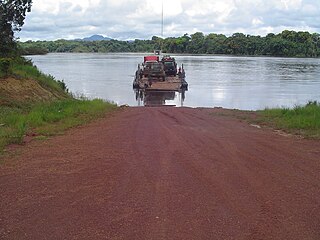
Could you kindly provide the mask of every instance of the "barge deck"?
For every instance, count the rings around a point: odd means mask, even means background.
[[[143,89],[147,91],[179,91],[186,88],[185,85],[187,84],[183,79],[178,76],[167,76],[164,81],[153,80],[148,78],[143,78],[137,79],[136,83],[136,87],[140,89]]]

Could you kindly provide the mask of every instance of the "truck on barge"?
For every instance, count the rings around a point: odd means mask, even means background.
[[[138,65],[138,69],[137,69],[133,83],[133,88],[138,90],[151,91],[184,91],[188,90],[188,84],[185,80],[185,72],[183,67],[183,63],[179,68],[174,58],[169,56],[164,56],[160,59],[160,55],[150,55],[144,57],[143,63]]]

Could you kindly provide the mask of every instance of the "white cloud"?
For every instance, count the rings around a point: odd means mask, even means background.
[[[263,25],[263,23],[262,19],[258,17],[254,17],[252,20],[252,25],[255,27],[260,26],[258,25]]]
[[[211,0],[163,0],[165,29],[164,37],[175,36],[180,36],[186,33],[192,34],[196,31],[221,33],[229,35],[235,32],[242,32],[246,34],[255,34],[264,35],[270,32],[280,32],[285,29],[306,30],[313,32],[320,32],[320,0]],[[34,39],[41,39],[50,40],[62,38],[74,38],[83,37],[94,34],[99,34],[120,39],[149,38],[154,35],[160,36],[162,3],[160,0],[82,0],[75,1],[66,0],[34,0],[31,13],[27,15],[25,26],[18,35],[23,40]]]
[[[282,0],[278,1],[278,6],[280,9],[291,10],[291,9],[296,10],[300,8],[302,3],[302,0]]]
[[[166,16],[175,16],[179,15],[182,11],[181,1],[179,0],[163,0],[163,6],[161,1],[147,0],[143,1],[139,1],[139,3],[137,3],[137,8],[133,14],[129,14],[127,17],[131,18],[146,19],[147,17],[151,17],[160,19],[160,18],[162,14],[162,6],[163,8],[165,17]]]

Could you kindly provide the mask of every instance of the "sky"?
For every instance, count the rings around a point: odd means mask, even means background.
[[[153,36],[162,36],[161,29],[162,1],[164,12],[164,28],[163,37],[178,37],[186,33],[191,34],[199,31],[205,34],[214,33],[224,34],[228,36],[234,33],[241,32],[247,34],[264,36],[269,33],[278,33],[286,29],[290,30],[315,32],[320,33],[320,0],[161,0],[79,0],[75,1],[67,0],[33,0],[32,10],[27,16],[21,32],[16,35],[21,41],[32,40],[49,40],[82,38],[97,34],[120,40],[149,39]]]

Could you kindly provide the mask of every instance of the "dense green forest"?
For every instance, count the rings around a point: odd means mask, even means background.
[[[260,55],[271,56],[294,57],[320,57],[320,34],[316,33],[290,31],[286,30],[278,34],[271,33],[264,37],[259,36],[247,35],[240,33],[236,33],[228,37],[222,34],[217,34],[213,33],[206,35],[200,32],[195,33],[191,35],[186,34],[180,37],[171,37],[164,39],[155,36],[150,40],[121,41],[117,40],[99,41],[87,42],[89,41],[71,41],[67,40],[47,41],[34,41],[20,42],[19,45],[23,54],[44,54],[50,52],[100,52],[104,53],[109,52],[151,52],[156,49],[161,49],[165,52],[174,53],[203,54],[218,54],[241,55]]]

